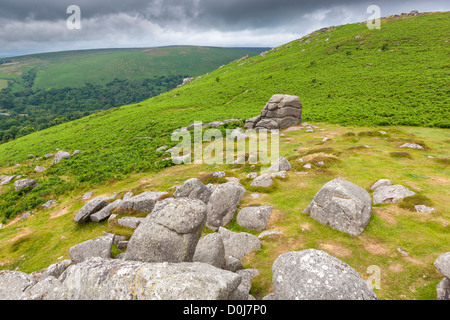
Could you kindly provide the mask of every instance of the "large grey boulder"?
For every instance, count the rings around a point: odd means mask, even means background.
[[[272,267],[273,277],[274,298],[280,300],[377,300],[376,295],[368,283],[361,277],[359,273],[344,262],[330,255],[323,251],[313,249],[303,250],[304,251],[290,252],[280,255],[275,261]]]
[[[113,259],[107,260],[99,258],[94,258],[78,264],[70,266],[59,279],[61,284],[59,288],[51,293],[48,298],[54,300],[226,300],[233,297],[241,282],[241,276],[231,272],[219,269],[205,263],[148,263]]]
[[[95,213],[90,215],[90,220],[93,222],[98,223],[110,217],[112,210],[118,207],[122,201],[123,200],[118,199],[112,203],[110,203],[106,206],[100,210]]]
[[[119,205],[120,208],[142,212],[148,212],[150,213],[153,209],[157,201],[159,201],[162,197],[167,195],[167,192],[153,192],[145,192],[135,196],[122,201]]]
[[[37,280],[35,281],[39,282],[43,280],[48,277],[50,277],[59,278],[61,275],[65,270],[72,262],[72,261],[68,259],[69,260],[64,260],[60,262],[53,264],[46,268],[32,273],[30,274]]]
[[[99,257],[107,259],[111,257],[111,252],[113,241],[113,236],[104,236],[94,239],[88,240],[73,247],[69,249],[69,254],[71,259],[73,263],[78,263],[88,259],[92,257]]]
[[[254,179],[251,184],[252,187],[268,187],[272,185],[273,183],[273,181],[270,175],[268,174],[262,174]]]
[[[31,187],[35,187],[39,184],[33,179],[22,179],[20,180],[15,181],[14,185],[15,191],[19,191],[27,187],[33,186]]]
[[[288,160],[286,158],[282,157],[280,157],[275,164],[271,166],[268,170],[273,171],[288,171],[292,169],[292,167]]]
[[[193,258],[193,261],[196,262],[208,263],[218,268],[222,268],[225,262],[225,250],[222,238],[219,233],[211,233],[199,239]]]
[[[123,217],[119,219],[118,219],[117,223],[121,226],[133,229],[136,229],[142,222],[146,220],[146,218],[132,217]]]
[[[252,230],[262,230],[266,229],[268,221],[273,210],[273,206],[251,206],[243,208],[238,212],[237,217],[237,224],[245,228]]]
[[[36,284],[36,280],[32,276],[22,272],[18,271],[13,271],[5,270],[0,272],[0,300],[16,300],[20,298],[24,290]]]
[[[206,226],[212,230],[217,231],[219,227],[224,226],[232,221],[237,210],[237,206],[240,201],[246,192],[245,188],[238,184],[231,182],[227,182],[216,187],[210,197],[206,208],[207,212],[207,217]]]
[[[390,180],[388,179],[380,179],[371,186],[371,190],[375,190],[379,187],[384,186],[391,186],[392,184]]]
[[[147,262],[188,262],[192,261],[196,246],[201,235],[206,219],[206,205],[200,200],[184,198],[176,199],[170,198],[158,202],[152,212],[137,228],[130,239],[126,253],[125,259]]]
[[[14,175],[10,176],[3,176],[3,179],[2,177],[0,185],[5,185],[11,182],[16,176]]]
[[[376,189],[373,194],[373,204],[388,203],[394,203],[406,197],[412,196],[416,194],[416,193],[401,185],[393,185],[389,186],[381,186]]]
[[[372,209],[371,198],[367,191],[352,183],[341,178],[337,178],[325,184],[315,196],[313,200],[304,211],[304,213],[309,213],[312,218],[335,229],[349,234],[356,237],[362,233],[370,221]]]
[[[25,289],[19,298],[19,300],[48,300],[48,296],[53,294],[53,292],[59,289],[60,283],[56,277],[52,276],[49,276],[34,285]]]
[[[58,151],[54,157],[53,162],[53,164],[57,164],[58,163],[64,159],[70,158],[70,153],[65,151]]]
[[[174,193],[174,198],[182,198],[184,197],[192,199],[197,199],[202,201],[207,204],[212,193],[212,190],[206,187],[198,178],[193,178],[186,181],[180,186],[178,187]]]
[[[263,109],[260,116],[255,117],[247,120],[245,126],[249,129],[253,129],[257,130],[264,129],[270,130],[275,129],[282,129],[291,126],[297,125],[301,122],[302,106],[300,99],[296,96],[276,94],[272,96],[269,101]]]
[[[446,252],[438,257],[435,261],[434,264],[435,268],[439,270],[445,277],[450,278],[450,252]]]
[[[255,236],[249,233],[243,232],[237,233],[221,227],[219,229],[219,233],[221,236],[223,241],[225,252],[225,262],[224,269],[231,270],[235,271],[236,267],[232,265],[236,264],[241,267],[240,263],[242,258],[251,252],[257,250],[261,248],[261,241]]]
[[[91,215],[94,214],[99,211],[105,207],[109,205],[109,203],[105,199],[101,197],[98,197],[91,200],[82,207],[78,212],[74,218],[74,221],[79,223],[83,223],[87,222],[90,218]]]
[[[450,278],[444,277],[441,282],[440,281],[436,288],[437,294],[437,300],[450,300]]]

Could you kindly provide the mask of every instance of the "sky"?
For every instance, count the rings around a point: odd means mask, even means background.
[[[0,58],[35,53],[85,49],[148,47],[175,45],[193,45],[227,47],[274,47],[301,37],[315,30],[325,27],[365,21],[372,15],[366,9],[371,5],[378,5],[383,16],[416,10],[420,12],[437,11],[450,11],[450,0],[413,0],[409,1],[387,0],[217,0],[27,0],[0,0]],[[77,11],[67,10],[70,5],[78,5],[80,20],[75,20]],[[79,22],[80,29],[74,28],[75,22]]]

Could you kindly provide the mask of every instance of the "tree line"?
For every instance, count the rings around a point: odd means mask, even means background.
[[[0,91],[0,143],[5,143],[33,132],[42,130],[62,123],[75,120],[106,109],[139,102],[160,94],[174,88],[184,80],[188,75],[169,75],[139,80],[129,80],[115,79],[105,85],[86,83],[82,86],[77,88],[69,87],[45,90],[32,88],[37,72],[33,69],[22,75],[21,83],[23,84],[23,89],[19,91],[14,91],[11,84],[6,88]]]

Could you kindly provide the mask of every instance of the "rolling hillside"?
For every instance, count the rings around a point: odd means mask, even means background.
[[[443,278],[433,266],[434,260],[442,253],[450,250],[448,201],[450,124],[449,113],[449,46],[447,33],[450,13],[432,13],[383,19],[381,30],[370,30],[362,23],[326,28],[257,56],[228,64],[185,85],[142,102],[110,109],[24,136],[16,140],[0,145],[0,175],[25,175],[38,181],[38,187],[14,191],[13,182],[0,188],[0,222],[4,224],[0,231],[0,268],[33,272],[67,257],[70,246],[102,235],[103,230],[130,237],[130,232],[107,222],[77,225],[72,218],[85,203],[81,196],[91,190],[95,196],[121,196],[127,192],[160,191],[174,192],[172,187],[194,177],[208,179],[208,173],[224,170],[228,177],[237,178],[248,191],[240,206],[273,205],[276,211],[268,226],[281,230],[281,236],[265,240],[262,247],[245,258],[243,267],[259,269],[260,274],[252,280],[252,294],[259,299],[272,291],[271,266],[276,257],[285,251],[318,248],[338,257],[366,276],[369,264],[379,266],[382,271],[382,288],[376,292],[380,299],[436,299],[436,284]],[[232,165],[170,165],[163,151],[155,151],[162,146],[171,147],[179,143],[170,139],[172,131],[199,121],[208,122],[233,118],[244,120],[258,115],[273,94],[299,95],[303,105],[302,120],[323,129],[310,134],[301,128],[283,131],[280,151],[294,166],[285,179],[276,179],[272,188],[252,188],[248,177],[249,167]],[[360,237],[352,237],[323,225],[301,213],[324,184],[337,177],[343,177],[369,191],[375,181],[385,178],[408,187],[435,208],[434,212],[423,214],[410,210],[411,203],[375,205],[369,226]],[[42,155],[58,150],[84,151],[55,165]],[[426,147],[422,150],[398,150],[399,144],[413,141]],[[50,199],[56,199],[57,205],[50,209],[38,208]],[[239,227],[234,219],[226,228],[259,234]],[[310,171],[300,166],[300,160],[313,163]],[[34,172],[37,165],[48,169],[41,173]],[[250,193],[260,193],[260,198],[251,198]],[[30,211],[30,217],[21,216]],[[212,183],[224,182],[212,179]]]
[[[34,68],[37,73],[32,89],[42,89],[72,87],[80,87],[87,82],[104,85],[116,79],[123,80],[139,80],[172,74],[186,74],[192,77],[203,74],[215,69],[219,66],[228,63],[245,55],[253,56],[266,49],[264,47],[258,50],[187,46],[175,46],[171,47],[165,47],[134,49],[107,49],[72,51],[47,53],[0,59],[0,80],[12,80],[16,82],[15,90],[22,88],[22,81],[19,76]]]
[[[266,49],[263,48],[252,48],[242,49],[184,46],[138,49],[111,49],[59,52],[0,59],[0,143],[5,143],[19,137],[104,110],[145,100],[177,87],[185,78],[197,76],[215,69],[220,66],[247,55],[253,56]]]

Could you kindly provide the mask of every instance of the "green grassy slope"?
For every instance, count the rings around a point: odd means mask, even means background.
[[[161,143],[168,143],[169,135],[174,129],[191,124],[195,120],[210,121],[231,118],[249,118],[257,115],[271,96],[277,93],[298,95],[303,103],[303,121],[324,121],[341,124],[380,125],[412,125],[449,127],[449,71],[447,58],[450,52],[449,43],[445,41],[450,14],[445,12],[420,16],[384,21],[381,30],[370,30],[362,23],[330,28],[329,32],[312,34],[301,41],[297,40],[269,52],[266,57],[257,56],[242,62],[231,63],[188,85],[135,105],[124,106],[30,135],[13,142],[0,146],[0,165],[9,165],[22,160],[29,153],[40,155],[57,149],[82,149],[88,151],[85,156],[96,159],[109,152],[120,157],[126,150],[126,166],[130,167],[149,162],[155,158],[154,151]],[[137,137],[151,137],[155,140],[133,140]],[[107,148],[100,153],[96,152],[99,148]]]
[[[125,192],[166,191],[190,178],[203,176],[214,171],[225,170],[228,176],[238,177],[248,191],[240,206],[273,205],[275,210],[267,228],[280,229],[282,236],[264,240],[261,248],[245,258],[244,267],[258,269],[261,273],[252,280],[252,294],[259,299],[271,291],[271,265],[283,252],[313,248],[324,250],[348,263],[367,279],[369,265],[375,265],[381,268],[381,289],[376,291],[379,299],[436,299],[436,285],[443,277],[432,265],[439,255],[450,250],[448,197],[450,134],[448,130],[448,45],[445,32],[448,27],[449,13],[438,13],[383,21],[381,30],[368,30],[364,24],[354,24],[333,28],[277,48],[266,55],[227,65],[187,85],[140,103],[113,109],[26,136],[0,146],[0,174],[20,174],[36,179],[40,185],[34,189],[15,192],[12,183],[0,188],[0,222],[7,223],[0,231],[0,269],[16,269],[26,272],[35,271],[68,257],[69,248],[85,240],[101,236],[105,230],[129,236],[130,230],[118,230],[113,223],[79,225],[73,222],[74,215],[86,203],[80,198],[85,192],[94,191],[94,196],[118,194],[119,199]],[[162,145],[173,146],[179,142],[170,142],[170,132],[199,120],[206,122],[231,118],[248,118],[258,115],[270,96],[277,93],[298,95],[303,103],[303,120],[327,130],[310,133],[286,130],[281,140],[280,154],[290,160],[294,167],[285,180],[276,179],[273,187],[265,190],[250,187],[247,167],[228,165],[183,165],[158,170],[154,163],[166,156],[154,150]],[[353,237],[330,228],[301,213],[324,183],[340,176],[366,189],[378,179],[389,178],[395,184],[402,184],[424,197],[437,210],[427,214],[420,214],[395,204],[375,205],[369,225],[361,236]],[[83,153],[55,165],[41,158],[26,160],[28,153],[40,156],[58,149],[70,151],[81,149]],[[426,150],[406,150],[397,148],[406,141],[427,145]],[[38,209],[48,199],[58,200],[57,206],[49,210]],[[259,234],[240,227],[233,221],[226,228]],[[312,163],[312,170],[304,169],[298,159]],[[38,164],[49,169],[39,174],[33,171]],[[33,214],[25,220],[18,215],[30,210]],[[251,197],[252,192],[262,194],[257,200]],[[398,247],[408,254],[403,256]],[[331,140],[322,142],[324,136]]]
[[[0,61],[8,59],[8,63],[0,64],[0,79],[20,80],[18,74],[36,68],[38,72],[33,88],[40,89],[71,87],[77,87],[89,82],[103,85],[115,79],[137,80],[171,74],[187,74],[195,76],[205,73],[221,65],[246,55],[253,56],[258,53],[252,50],[224,48],[187,46],[175,46],[169,47],[134,49],[111,49],[72,51],[48,53],[1,59]]]

